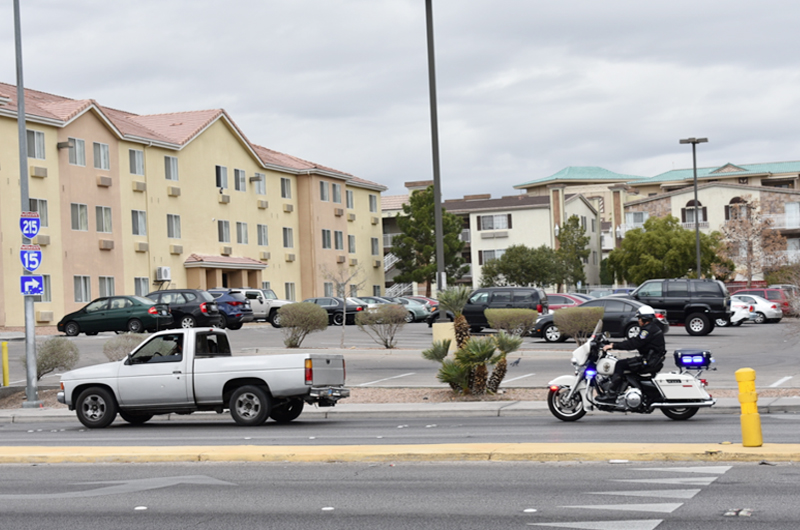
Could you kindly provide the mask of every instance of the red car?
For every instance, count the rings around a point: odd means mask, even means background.
[[[417,301],[424,304],[427,303],[430,307],[430,311],[432,312],[438,309],[439,302],[434,299],[422,296],[404,296],[406,298]]]
[[[772,288],[751,288],[736,291],[731,295],[752,295],[759,296],[773,302],[777,303],[781,309],[784,316],[790,316],[792,313],[792,308],[788,297],[785,291],[782,289]]]
[[[586,301],[576,296],[564,293],[558,293],[556,294],[548,294],[547,298],[549,302],[549,307],[550,311],[566,307],[575,307]]]

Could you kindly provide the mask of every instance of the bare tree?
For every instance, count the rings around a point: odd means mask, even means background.
[[[746,277],[747,287],[750,287],[754,276],[781,266],[785,260],[786,240],[777,230],[773,229],[771,219],[763,217],[758,199],[751,200],[750,196],[744,196],[742,202],[729,205],[729,219],[722,227],[721,231],[723,238],[725,256],[735,264],[737,272]]]
[[[345,334],[345,330],[347,323],[347,308],[348,286],[352,290],[356,292],[362,288],[366,282],[365,276],[361,266],[354,267],[350,267],[346,265],[340,265],[334,270],[329,269],[326,265],[322,267],[322,274],[324,279],[332,283],[334,288],[334,293],[344,301],[342,328],[340,343],[340,348],[344,349]]]

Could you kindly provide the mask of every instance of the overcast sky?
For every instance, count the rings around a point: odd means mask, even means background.
[[[486,192],[496,197],[518,193],[512,186],[574,166],[598,166],[624,174],[651,176],[673,169],[691,167],[691,147],[678,145],[679,138],[706,136],[711,142],[698,147],[698,166],[800,160],[800,3],[795,1],[703,0],[634,1],[434,0],[434,13],[442,185],[445,199]],[[387,185],[389,194],[405,193],[404,181],[432,179],[424,0],[21,0],[25,86],[76,99],[95,98],[100,104],[140,114],[225,108],[252,142]],[[0,81],[16,84],[12,0],[0,0]]]

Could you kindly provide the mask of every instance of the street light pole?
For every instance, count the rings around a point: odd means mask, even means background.
[[[697,168],[696,155],[696,145],[699,143],[708,143],[708,138],[688,138],[688,139],[679,139],[679,144],[692,144],[693,164],[694,186],[694,215],[695,223],[696,245],[696,254],[697,266],[696,273],[699,280],[701,273],[701,253],[700,244],[699,221],[699,212]]]

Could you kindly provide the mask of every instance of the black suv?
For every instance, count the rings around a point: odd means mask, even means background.
[[[216,326],[220,324],[220,314],[217,304],[212,296],[206,291],[194,289],[170,289],[152,292],[145,296],[156,302],[168,305],[174,319],[174,327],[190,328],[197,327]]]
[[[725,286],[721,281],[705,279],[656,279],[646,281],[635,290],[629,297],[649,305],[666,311],[667,321],[672,324],[684,324],[689,335],[707,335],[714,329],[716,319],[723,319],[728,320],[730,316],[730,296]]]

